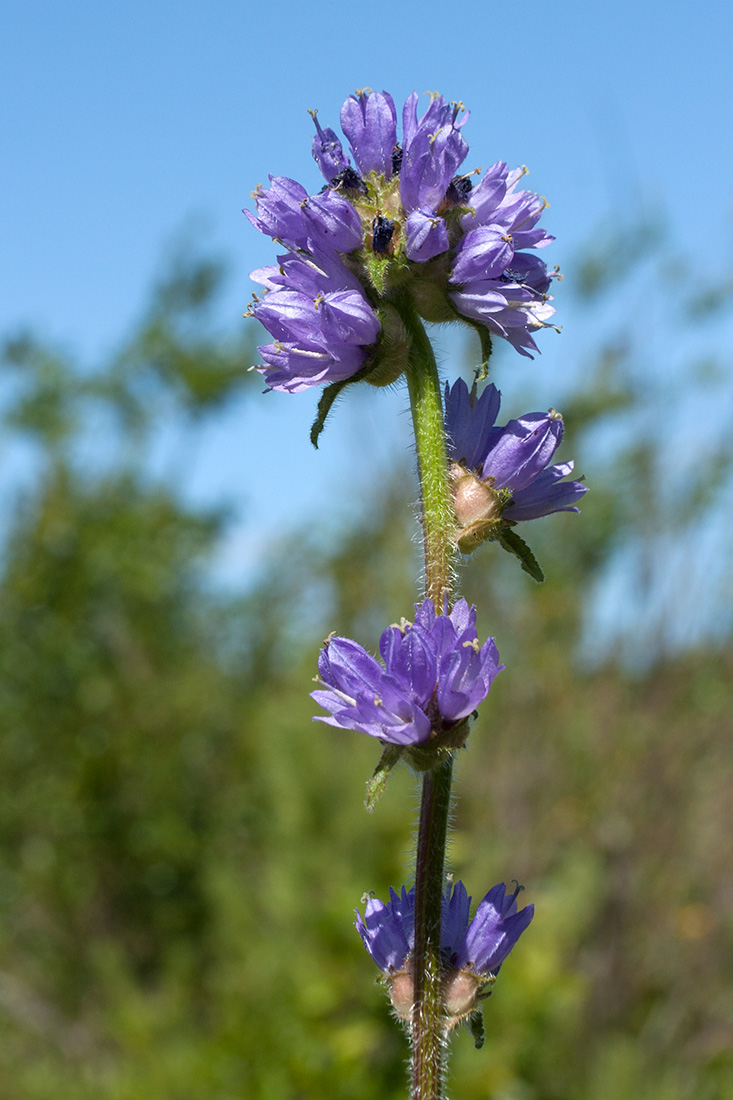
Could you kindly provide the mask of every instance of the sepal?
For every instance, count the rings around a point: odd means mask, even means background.
[[[364,376],[369,384],[378,387],[384,387],[392,384],[403,374],[407,367],[410,353],[410,342],[400,314],[392,305],[384,304],[377,309],[381,330],[377,343],[376,351]]]
[[[406,760],[415,772],[419,774],[434,770],[442,766],[453,758],[453,749],[428,744],[424,746],[411,746],[406,753]]]

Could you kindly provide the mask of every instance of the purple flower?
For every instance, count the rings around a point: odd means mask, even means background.
[[[458,546],[467,553],[487,538],[495,537],[503,526],[562,511],[579,512],[575,504],[587,490],[581,482],[564,480],[573,470],[573,462],[549,465],[563,437],[563,418],[554,410],[527,414],[500,427],[495,424],[500,406],[500,394],[493,384],[486,387],[478,400],[473,399],[463,379],[445,389],[445,421],[454,492],[454,505],[459,526]]]
[[[337,358],[331,350],[304,340],[299,342],[277,342],[257,347],[267,367],[261,369],[266,373],[269,390],[278,390],[286,392],[298,392],[316,384],[344,380],[352,376],[362,366],[364,358],[363,350],[357,347],[342,347]]]
[[[551,324],[550,285],[554,275],[535,254],[524,250],[544,247],[553,239],[537,224],[547,203],[533,193],[516,189],[525,169],[510,170],[498,161],[474,187],[471,173],[459,174],[469,149],[462,131],[469,114],[435,93],[419,118],[417,93],[409,95],[402,111],[402,143],[398,142],[396,105],[389,93],[361,90],[348,97],[340,112],[351,160],[334,129],[322,127],[315,111],[311,111],[316,130],[311,151],[327,184],[320,193],[311,196],[301,184],[287,177],[270,177],[270,189],[258,186],[253,193],[256,212],[244,211],[254,228],[281,244],[291,257],[278,257],[280,271],[265,267],[252,275],[265,289],[248,311],[265,325],[276,342],[259,348],[264,362],[258,366],[271,389],[296,391],[321,382],[344,382],[357,373],[376,384],[395,379],[404,368],[406,349],[395,358],[393,341],[383,333],[386,317],[395,310],[393,290],[411,294],[416,310],[428,321],[464,320],[508,340],[523,356],[537,350],[532,333]],[[345,336],[343,324],[318,321],[308,335],[292,334],[292,308],[317,311],[333,289],[353,291],[346,314],[355,321],[352,337]],[[292,300],[290,291],[310,297],[310,303]],[[308,290],[302,286],[308,266]]]
[[[469,115],[457,122],[461,104],[449,104],[439,95],[433,96],[426,112],[417,120],[417,93],[413,92],[406,101],[403,111],[403,156],[400,179],[400,191],[403,207],[408,211],[425,205],[436,211],[445,199],[449,184],[468,153],[468,145],[460,132]]]
[[[548,293],[552,278],[558,273],[548,274],[545,264],[536,256],[520,249],[544,247],[555,239],[536,225],[547,203],[533,192],[514,190],[527,169],[519,169],[509,172],[505,163],[499,162],[492,166],[468,198],[469,211],[459,219],[464,235],[456,249],[456,261],[450,276],[450,298],[459,312],[485,326],[493,333],[506,339],[522,354],[531,358],[530,352],[538,349],[530,332],[549,326],[549,319],[554,313]]]
[[[530,924],[534,915],[534,905],[529,905],[518,911],[516,900],[520,891],[519,885],[511,895],[506,896],[506,885],[502,883],[493,887],[479,903],[473,919],[455,949],[455,955],[451,957],[452,964],[458,968],[470,967],[480,974],[490,973],[496,974],[522,933]],[[456,942],[455,928],[452,934]]]
[[[522,355],[533,359],[531,352],[539,350],[531,334],[534,330],[550,327],[549,320],[556,310],[550,305],[546,289],[550,278],[543,263],[534,257],[514,254],[511,266],[497,277],[482,277],[464,283],[450,294],[450,299],[461,314],[485,327],[493,334],[504,338]],[[464,240],[466,247],[471,247],[471,233]],[[459,283],[454,274],[450,282]],[[462,259],[459,248],[458,259]]]
[[[313,139],[312,152],[320,170],[329,183],[342,172],[349,167],[349,162],[343,151],[340,140],[334,131],[330,128],[323,129],[317,119],[317,111],[309,111],[316,127],[316,134]]]
[[[402,970],[414,946],[414,888],[408,890],[403,886],[399,895],[390,887],[390,900],[386,904],[371,896],[366,897],[364,919],[357,908],[355,925],[369,954],[380,969],[387,973]],[[447,903],[444,895],[443,909]]]
[[[413,210],[409,213],[405,224],[406,236],[406,252],[409,259],[416,262],[424,262],[447,250],[449,246],[448,232],[444,220],[428,209],[419,208]]]
[[[400,176],[400,194],[404,210],[407,214],[405,251],[408,259],[423,263],[449,248],[448,232],[443,217],[438,216],[438,211],[444,204],[449,185],[468,152],[468,146],[460,131],[468,116],[457,123],[459,105],[447,104],[441,95],[433,97],[426,113],[417,121],[417,94],[413,92],[408,98],[403,109],[403,153]]]
[[[251,278],[266,288],[262,298],[255,296],[249,312],[267,328],[276,342],[258,347],[266,365],[260,368],[266,377],[269,389],[297,392],[321,381],[339,381],[350,377],[361,368],[381,330],[380,321],[366,297],[361,283],[344,265],[337,253],[324,244],[310,241],[310,251],[279,256],[279,265],[259,269],[251,273]]]
[[[321,652],[318,664],[319,678],[323,689],[311,693],[316,702],[332,716],[314,719],[341,728],[363,732],[382,741],[402,746],[424,746],[431,742],[449,741],[448,732],[470,715],[487,695],[494,677],[503,669],[492,637],[480,646],[476,635],[476,611],[461,598],[449,614],[437,615],[430,599],[416,606],[415,622],[390,627],[381,635],[380,648],[383,665],[352,640],[338,637],[331,638]]]
[[[342,106],[340,118],[342,129],[349,142],[353,157],[362,176],[366,176],[373,172],[381,173],[388,179],[392,176],[393,153],[397,142],[395,105],[389,93],[371,93],[366,90],[359,90],[355,95],[349,96]]]
[[[442,981],[442,1000],[449,1027],[472,1012],[482,987],[494,980],[506,958],[535,915],[533,904],[518,911],[517,898],[520,888],[507,896],[505,883],[494,886],[478,905],[473,920],[469,920],[471,899],[460,880],[452,888],[448,886],[443,894],[441,927]],[[393,1005],[398,1015],[409,1019],[412,1002],[412,980],[411,954],[414,947],[414,888],[408,891],[403,887],[399,895],[390,887],[390,899],[386,904],[370,896],[365,903],[364,918],[357,909],[355,925],[369,954],[388,978]]]
[[[270,177],[271,187],[269,191],[259,186],[253,193],[257,210],[256,216],[247,210],[243,211],[251,224],[261,232],[272,237],[290,249],[308,251],[313,247],[332,249],[337,252],[348,253],[362,244],[362,224],[358,213],[348,200],[332,189],[310,197],[300,184],[285,177]]]
[[[536,225],[547,204],[543,198],[529,191],[515,191],[517,184],[527,172],[526,168],[516,169],[510,172],[505,162],[498,162],[488,169],[483,179],[471,192],[468,212],[461,217],[461,226],[466,233],[477,226],[497,225],[512,236],[516,248],[543,247],[550,243],[554,238]]]

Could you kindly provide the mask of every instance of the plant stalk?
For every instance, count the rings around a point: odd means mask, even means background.
[[[440,383],[433,350],[421,321],[410,307],[399,310],[411,338],[411,353],[406,373],[414,431],[421,495],[421,516],[424,546],[424,595],[432,600],[438,613],[442,612],[445,598],[450,595],[454,578],[455,536],[455,521],[448,472],[448,462]]]
[[[445,1029],[441,1004],[441,916],[445,854],[452,776],[451,757],[423,776],[416,856],[414,972],[414,995],[411,1022],[413,1100],[443,1100],[443,1075],[445,1055]],[[406,371],[414,431],[421,495],[421,517],[423,530],[425,596],[432,600],[438,614],[448,610],[454,575],[455,523],[448,472],[448,463],[440,384],[434,353],[422,323],[406,296],[397,305],[411,341],[411,354]]]
[[[443,1100],[442,1082],[445,1057],[445,1027],[441,1004],[441,916],[444,863],[452,777],[452,759],[423,776],[420,817],[416,856],[414,976],[414,998],[411,1023],[413,1100]]]

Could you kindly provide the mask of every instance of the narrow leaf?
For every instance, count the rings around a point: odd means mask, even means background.
[[[498,540],[504,549],[513,554],[519,559],[523,570],[539,583],[543,582],[545,578],[542,570],[533,553],[529,547],[513,528],[505,528],[499,536]]]
[[[335,401],[345,387],[360,381],[370,372],[371,367],[363,367],[349,378],[329,384],[323,392],[318,405],[317,414],[310,431],[310,440],[314,447],[318,450],[318,440],[325,426],[326,420]]]
[[[384,749],[373,774],[367,784],[367,792],[365,804],[367,810],[371,813],[385,789],[392,769],[401,757],[403,750],[402,746],[387,744]]]
[[[310,440],[314,447],[318,450],[318,440],[325,427],[325,423],[332,406],[341,391],[347,383],[347,380],[330,384],[324,390],[318,403],[317,414],[310,432]]]

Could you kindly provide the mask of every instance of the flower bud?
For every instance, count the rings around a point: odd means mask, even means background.
[[[471,553],[478,545],[495,535],[502,525],[502,515],[506,501],[494,487],[494,479],[481,480],[478,476],[457,463],[452,463],[450,473],[453,489],[453,504],[458,527],[456,535],[456,542],[460,551],[465,554]]]
[[[480,977],[472,969],[449,969],[442,978],[441,999],[444,1014],[447,1019],[449,1028],[453,1027],[468,1016],[475,1010],[482,990],[489,981],[493,982],[494,978]]]
[[[389,976],[388,980],[390,997],[395,1014],[401,1019],[410,1021],[414,999],[414,975],[411,956],[407,961],[403,969]]]

